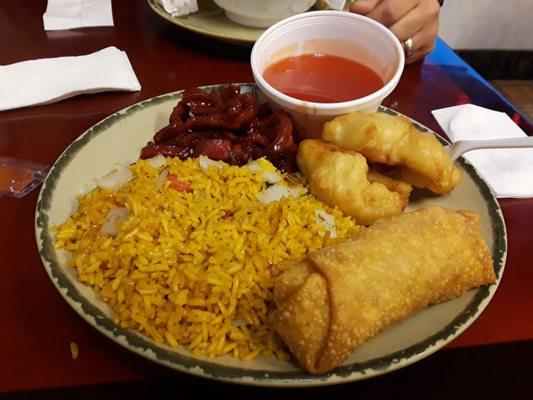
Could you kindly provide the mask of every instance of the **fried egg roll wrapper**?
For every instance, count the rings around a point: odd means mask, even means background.
[[[454,165],[444,147],[433,134],[421,132],[413,126],[412,122],[402,117],[389,115],[384,113],[362,114],[355,112],[338,117],[324,124],[322,135],[323,139],[337,145],[346,150],[356,151],[360,153],[369,161],[397,167],[398,171],[394,177],[409,183],[417,187],[426,188],[438,194],[444,194],[449,192],[459,185],[461,178],[460,170]]]
[[[271,318],[275,329],[304,368],[312,374],[324,373],[340,365],[354,349],[392,324],[434,303],[445,301],[462,295],[472,288],[492,283],[496,278],[489,250],[477,227],[476,214],[435,207],[429,207],[388,219],[380,220],[357,236],[339,244],[311,253],[302,261],[296,262],[275,281],[274,298],[277,307]]]

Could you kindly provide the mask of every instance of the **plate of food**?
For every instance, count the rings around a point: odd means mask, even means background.
[[[374,114],[349,113],[325,123],[322,138],[298,141],[289,114],[271,111],[255,84],[236,84],[187,89],[146,100],[117,112],[90,128],[67,148],[52,167],[40,193],[36,210],[36,239],[44,267],[56,288],[77,313],[97,330],[124,347],[148,359],[186,373],[235,383],[271,386],[303,386],[326,385],[368,378],[409,365],[442,348],[473,323],[490,301],[503,274],[506,252],[505,226],[498,203],[487,184],[464,158],[453,164],[444,154],[443,139],[411,119],[383,106]],[[403,138],[392,146],[389,138]]]
[[[264,28],[260,28],[252,27],[240,24],[231,20],[225,15],[224,11],[211,0],[198,1],[199,11],[186,16],[178,16],[174,17],[166,11],[160,2],[156,0],[148,0],[148,4],[157,15],[173,24],[185,29],[204,35],[231,42],[238,44],[249,45],[254,43],[260,35],[264,32]]]
[[[251,45],[257,40],[267,27],[282,19],[309,10],[314,4],[314,9],[329,9],[327,2],[310,0],[276,0],[272,1],[254,0],[198,0],[198,11],[185,16],[172,16],[165,8],[159,0],[147,0],[150,7],[157,15],[177,26],[201,34],[229,42],[245,45]]]

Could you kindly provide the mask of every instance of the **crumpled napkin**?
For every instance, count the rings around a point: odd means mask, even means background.
[[[88,55],[81,56],[50,58],[25,61],[0,67],[0,111],[34,105],[50,103],[81,94],[109,91],[139,91],[141,87],[125,52],[121,51],[115,47],[109,47]]]
[[[533,197],[533,149],[488,149],[484,150],[475,150],[465,153],[464,157],[472,163],[493,189],[498,198],[524,198]],[[506,114],[470,104],[461,105],[432,111],[433,115],[453,143],[459,140],[481,140],[511,138],[515,138],[527,136],[513,120]]]
[[[322,9],[339,10],[343,10],[345,6],[346,2],[346,0],[317,0],[316,5],[316,7]]]
[[[110,26],[114,25],[113,21],[111,0],[48,0],[47,9],[43,16],[44,28],[46,31],[53,30],[61,30],[84,27]]]
[[[183,16],[198,11],[198,7],[197,0],[159,0],[162,5],[167,12],[173,17]]]

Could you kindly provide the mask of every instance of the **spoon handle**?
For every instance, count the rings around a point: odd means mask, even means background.
[[[453,162],[454,161],[468,151],[480,149],[505,148],[524,148],[533,147],[533,136],[529,137],[483,140],[461,140],[447,146],[447,150]]]

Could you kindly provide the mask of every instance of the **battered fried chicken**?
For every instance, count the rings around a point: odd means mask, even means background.
[[[417,187],[427,188],[437,194],[444,194],[449,192],[459,185],[461,178],[460,170],[455,166],[444,148],[433,134],[421,132],[407,119],[382,113],[377,113],[365,115],[356,112],[338,117],[324,124],[322,135],[323,139],[339,146],[343,149],[360,152],[369,162],[379,163],[397,167],[392,176]]]
[[[297,155],[298,166],[308,180],[311,193],[320,200],[332,207],[336,206],[347,214],[353,217],[360,224],[369,225],[379,219],[400,214],[406,207],[411,189],[410,185],[403,182],[399,182],[376,172],[369,173],[369,168],[365,159],[361,154],[349,151],[342,151],[336,146],[320,140],[305,140],[300,143]]]

